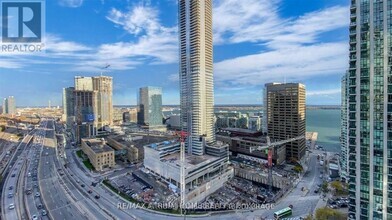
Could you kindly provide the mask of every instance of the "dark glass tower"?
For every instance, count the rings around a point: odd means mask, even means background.
[[[350,10],[350,23],[349,34],[350,38],[348,84],[348,131],[349,169],[349,195],[350,199],[349,214],[349,219],[392,219],[392,73],[391,69],[392,59],[391,49],[392,45],[391,33],[392,29],[392,0],[352,0]]]

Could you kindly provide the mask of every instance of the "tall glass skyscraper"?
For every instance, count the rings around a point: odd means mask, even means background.
[[[138,95],[138,124],[145,126],[153,130],[159,127],[162,127],[163,123],[162,108],[162,89],[159,87],[150,87],[146,87],[140,88]]]
[[[203,140],[208,144],[215,143],[213,107],[214,109],[213,80],[213,47],[212,24],[212,0],[179,0],[179,29],[180,51],[180,84],[181,124],[182,130],[188,132],[189,136],[187,144],[188,153],[198,155],[203,155],[205,150]]]
[[[349,107],[348,120],[349,166],[349,195],[350,199],[349,214],[349,219],[392,219],[392,72],[391,68],[392,62],[392,55],[391,51],[392,43],[392,0],[351,0],[350,13],[351,11],[349,32],[350,38],[349,68],[348,79],[348,103]]]
[[[64,118],[68,126],[71,126],[74,119],[71,118],[75,116],[75,93],[74,95],[75,88],[73,87],[69,87],[67,88],[63,88],[63,108]]]
[[[2,113],[4,114],[8,114],[8,99],[6,98],[3,99],[2,109]]]

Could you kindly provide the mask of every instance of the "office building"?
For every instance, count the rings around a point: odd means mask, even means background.
[[[143,162],[144,156],[144,146],[155,143],[174,139],[175,137],[172,136],[158,135],[143,133],[128,133],[126,134],[113,134],[106,137],[107,143],[113,148],[117,151],[123,151],[124,155],[124,159],[128,160],[131,163],[138,163]]]
[[[268,136],[270,137],[273,142],[301,136],[305,137],[306,133],[306,124],[305,113],[306,109],[305,100],[306,100],[305,93],[305,87],[303,84],[295,83],[269,83],[265,85],[265,106],[266,114],[264,114],[266,118]],[[290,161],[293,159],[300,161],[305,154],[306,148],[305,138],[285,144],[286,150],[286,159]]]
[[[74,121],[75,121],[75,93],[74,95],[75,88],[73,87],[69,87],[67,88],[63,88],[63,98],[62,96],[64,120],[67,124],[68,126],[72,126]]]
[[[248,129],[255,131],[261,131],[261,122],[262,120],[260,116],[250,116],[248,120]]]
[[[237,119],[236,125],[236,129],[237,128],[247,129],[248,127],[249,119],[247,115],[245,114],[241,114],[241,117]]]
[[[115,154],[114,149],[107,145],[105,140],[103,139],[89,138],[83,138],[81,141],[81,148],[85,155],[86,154],[96,171],[101,171],[105,169],[106,168],[112,168],[116,165],[115,162]]]
[[[8,99],[6,98],[3,99],[2,108],[2,114],[8,114]]]
[[[16,113],[16,107],[15,100],[14,96],[9,96],[8,98],[4,98],[3,101],[3,114],[15,115]]]
[[[13,115],[17,114],[16,113],[16,105],[14,96],[9,96],[8,99],[8,114]]]
[[[158,87],[153,87],[149,86],[145,87],[139,89],[138,98],[138,124],[144,128],[150,130],[165,130],[165,126],[163,126],[162,105],[162,89]]]
[[[75,120],[77,124],[76,127],[76,139],[79,144],[82,138],[95,136],[97,132],[97,126],[98,124],[95,116],[97,107],[97,91],[74,91],[75,96]]]
[[[349,171],[348,162],[349,153],[348,148],[348,138],[347,134],[348,130],[348,119],[347,121],[348,115],[348,103],[347,94],[348,90],[347,82],[348,84],[347,77],[347,73],[342,77],[341,84],[341,94],[342,92],[341,99],[341,136],[340,140],[341,144],[340,163],[341,170],[340,174],[343,179],[347,181],[348,179],[348,175]]]
[[[93,90],[98,92],[97,93],[97,110],[96,114],[98,126],[98,132],[105,129],[104,128],[105,126],[109,126],[113,124],[113,105],[112,101],[113,91],[113,86],[112,77],[104,76],[98,76],[96,77],[92,77],[93,86]]]
[[[348,96],[348,141],[349,159],[348,163],[349,171],[349,211],[348,215],[350,219],[375,219],[380,220],[392,219],[392,89],[392,78],[391,74],[392,58],[391,43],[392,21],[391,17],[392,9],[392,0],[351,0],[350,12],[349,45]]]
[[[129,123],[130,121],[130,116],[131,118],[130,113],[131,112],[126,111],[128,112],[123,112],[122,117],[123,122],[125,123]]]
[[[169,115],[168,118],[169,118],[166,123],[167,124],[169,128],[174,129],[181,129],[181,123],[180,125],[181,117],[179,114],[171,114],[173,115]]]
[[[105,126],[112,125],[113,121],[113,111],[112,94],[113,86],[112,77],[104,76],[87,77],[79,76],[75,76],[75,91],[97,91],[97,107],[95,115],[97,122],[98,130],[101,131]]]
[[[213,47],[212,24],[212,0],[198,1],[184,0],[180,0],[178,4],[179,10],[180,67],[180,92],[181,120],[182,130],[188,132],[191,136],[188,138],[187,145],[188,152],[196,155],[203,155],[205,151],[203,143],[211,144],[215,142],[214,119],[213,68]]]

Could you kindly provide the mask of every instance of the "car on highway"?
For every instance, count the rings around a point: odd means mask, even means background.
[[[11,210],[15,208],[14,204],[13,203],[9,204],[9,207],[7,207]]]
[[[41,214],[43,215],[41,216],[46,216],[47,215],[47,211],[46,210],[42,210]]]
[[[95,195],[95,199],[99,199],[101,197],[99,195]]]
[[[88,190],[88,193],[91,194],[92,192],[92,190]]]
[[[10,185],[9,190],[12,190],[13,188],[13,186],[11,186]]]
[[[16,175],[17,174],[12,174],[11,177],[15,177]]]
[[[35,213],[32,217],[32,220],[38,220],[37,214],[36,216]]]
[[[8,196],[8,198],[12,198],[13,197],[13,193],[9,193]]]
[[[81,184],[81,187],[85,187],[85,185],[83,184]]]
[[[35,197],[40,197],[40,193],[37,192],[35,195]]]

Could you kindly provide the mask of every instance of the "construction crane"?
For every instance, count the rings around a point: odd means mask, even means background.
[[[188,135],[188,133],[184,131],[179,131],[181,132],[176,132],[175,135],[176,136],[179,138],[181,144],[180,145],[180,206],[181,214],[183,214],[184,214],[184,218],[185,220],[185,209],[186,201],[185,194],[186,196],[185,189],[185,145],[185,141]],[[184,213],[183,213],[183,209],[184,209]]]
[[[277,146],[283,145],[284,144],[302,139],[306,138],[305,137],[303,134],[302,136],[300,136],[292,138],[271,143],[271,141],[269,137],[267,135],[266,140],[267,141],[266,145],[260,146],[250,147],[250,153],[251,153],[256,150],[260,151],[264,150],[268,150],[268,176],[267,180],[268,184],[268,189],[271,194],[272,190],[272,186],[273,184],[272,175],[272,165],[273,149]]]
[[[103,70],[108,69],[111,65],[110,64],[106,64],[105,66],[101,68],[102,72],[101,70],[101,78],[103,74]]]

